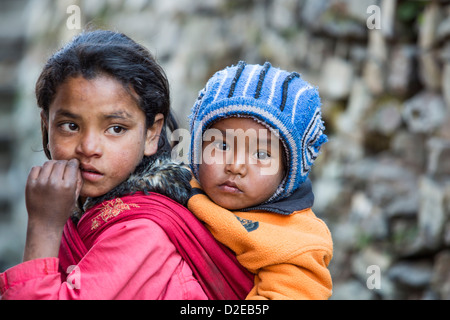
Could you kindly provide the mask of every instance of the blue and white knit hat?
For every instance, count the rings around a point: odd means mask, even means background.
[[[217,72],[200,92],[197,100],[192,109],[190,120],[191,141],[190,160],[192,170],[197,180],[202,147],[202,137],[204,133],[213,123],[226,118],[235,117],[249,117],[261,122],[274,132],[283,143],[287,160],[286,175],[277,191],[267,202],[273,202],[290,196],[306,179],[313,163],[318,156],[321,145],[327,141],[327,136],[323,133],[324,129],[320,108],[321,103],[317,89],[304,81],[298,73],[294,72],[290,73],[273,67],[268,61],[263,65],[250,65],[242,61],[236,66],[232,66]]]

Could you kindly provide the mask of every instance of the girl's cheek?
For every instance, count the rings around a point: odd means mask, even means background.
[[[122,172],[122,170],[117,170],[115,172],[117,176],[123,175],[127,175],[131,174],[142,160],[143,158],[143,153],[139,152],[136,152],[136,150],[128,150],[130,151],[123,150],[125,151],[118,152],[114,157],[116,160],[114,165],[113,163],[113,167],[118,168],[123,168],[123,171],[127,171],[126,172]]]
[[[60,144],[52,144],[51,142],[49,149],[53,160],[71,160],[69,159],[73,158],[72,153],[68,150],[67,146],[64,146]]]

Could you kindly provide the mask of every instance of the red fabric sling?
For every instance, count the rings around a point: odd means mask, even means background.
[[[59,255],[61,268],[66,268],[70,265],[74,265],[78,263],[94,243],[96,238],[107,228],[120,221],[126,221],[136,219],[149,219],[158,224],[166,233],[184,260],[187,262],[209,299],[214,300],[229,300],[244,299],[253,286],[253,275],[240,265],[233,253],[221,244],[217,242],[211,234],[193,214],[180,204],[162,195],[155,193],[146,194],[139,192],[133,195],[106,201],[88,210],[76,226],[70,219],[65,226]],[[61,274],[65,274],[66,270],[62,270]]]

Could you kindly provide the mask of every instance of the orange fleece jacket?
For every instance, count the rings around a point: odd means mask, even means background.
[[[216,239],[234,251],[239,262],[246,268],[255,275],[254,286],[248,295],[246,299],[309,299],[328,299],[332,293],[332,281],[328,266],[332,257],[333,245],[331,235],[325,223],[316,217],[310,208],[284,215],[266,211],[232,212],[217,205],[204,194],[199,193],[192,196],[188,203],[188,207],[207,227]],[[198,182],[194,180],[190,183],[193,188],[200,188]]]

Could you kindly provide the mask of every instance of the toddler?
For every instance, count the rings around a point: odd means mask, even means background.
[[[325,223],[316,217],[311,209],[314,199],[310,181],[307,177],[322,144],[327,141],[321,116],[318,90],[302,79],[298,73],[290,73],[273,67],[267,62],[263,65],[248,65],[242,61],[236,66],[229,67],[216,73],[201,91],[192,111],[190,119],[190,129],[192,134],[190,156],[191,168],[196,179],[192,180],[193,191],[187,206],[207,227],[216,239],[234,251],[239,262],[254,275],[254,285],[246,299],[328,299],[332,292],[331,276],[327,268],[332,257],[333,248],[331,235]]]

